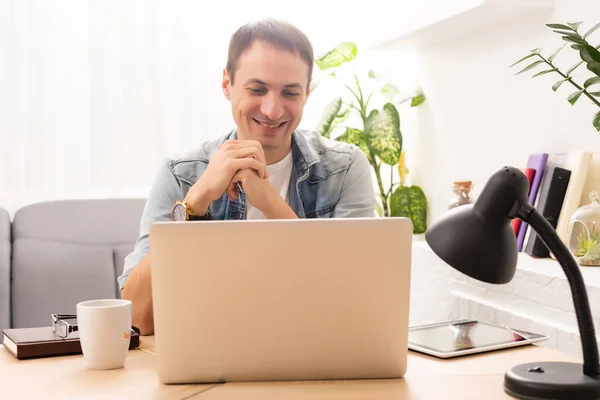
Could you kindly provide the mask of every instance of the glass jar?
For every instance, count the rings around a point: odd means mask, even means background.
[[[453,191],[456,195],[451,201],[449,205],[448,210],[459,206],[473,203],[473,202],[469,194],[473,186],[471,180],[466,180],[464,181],[454,181],[452,187]]]
[[[576,210],[570,219],[568,227],[569,248],[579,265],[584,266],[600,266],[600,195],[597,191],[592,191],[589,196],[591,203]]]

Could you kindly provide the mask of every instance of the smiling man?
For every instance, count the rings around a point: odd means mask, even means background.
[[[288,23],[268,19],[244,25],[235,32],[230,41],[227,64],[223,72],[222,87],[224,95],[230,102],[236,128],[229,133],[196,149],[167,160],[162,166],[149,194],[142,218],[139,237],[133,252],[126,257],[123,273],[118,279],[122,298],[132,300],[132,319],[143,335],[153,334],[152,296],[150,273],[149,228],[156,221],[170,221],[316,218],[374,217],[376,203],[369,163],[363,152],[356,146],[324,138],[317,131],[303,131],[298,129],[309,94],[314,60],[312,44],[302,32]]]

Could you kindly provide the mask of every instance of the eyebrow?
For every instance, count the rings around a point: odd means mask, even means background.
[[[270,86],[267,83],[261,80],[254,78],[250,78],[245,82],[245,86],[246,85],[250,83],[254,83],[266,86]],[[303,86],[299,83],[293,83],[283,86],[286,88],[294,88],[303,89]]]

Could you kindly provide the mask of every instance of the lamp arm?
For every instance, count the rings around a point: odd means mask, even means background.
[[[597,342],[586,289],[579,267],[575,260],[565,245],[560,239],[555,230],[550,224],[531,204],[526,204],[521,206],[517,214],[518,217],[527,223],[534,229],[548,248],[555,256],[557,260],[560,264],[566,276],[570,286],[582,344],[583,356],[584,360],[583,367],[584,374],[593,377],[600,376],[600,368]]]

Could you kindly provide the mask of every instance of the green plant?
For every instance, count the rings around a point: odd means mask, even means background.
[[[559,34],[566,43],[556,50],[547,58],[541,54],[541,48],[533,49],[528,55],[513,63],[510,68],[526,60],[533,58],[536,60],[518,72],[517,75],[531,70],[541,65],[544,65],[550,68],[533,74],[532,78],[538,77],[550,73],[555,73],[560,75],[562,79],[558,81],[552,86],[552,90],[556,92],[564,82],[568,82],[574,86],[577,90],[568,96],[568,101],[573,106],[583,94],[588,98],[596,105],[600,108],[600,103],[597,98],[600,97],[600,91],[590,91],[589,88],[594,85],[600,83],[600,45],[594,47],[586,40],[592,33],[600,27],[600,23],[595,25],[582,35],[578,32],[582,22],[575,22],[564,24],[546,24],[546,26],[552,29],[555,33]],[[564,73],[554,63],[555,58],[566,45],[577,51],[581,60]],[[590,77],[581,85],[575,82],[572,75],[575,70],[584,63],[588,70],[592,72],[595,76]],[[594,115],[592,123],[595,128],[600,132],[600,110]]]
[[[579,233],[577,241],[577,249],[575,255],[578,257],[584,257],[586,261],[596,261],[600,260],[600,228],[595,226],[596,225],[588,224],[589,234],[589,238],[587,230],[583,230],[583,231]]]
[[[363,151],[374,171],[379,192],[379,200],[377,210],[380,216],[402,216],[412,219],[415,234],[424,233],[427,227],[427,199],[422,189],[416,185],[406,186],[405,181],[409,171],[404,162],[403,139],[400,127],[400,117],[397,108],[393,101],[388,101],[380,108],[373,108],[369,106],[376,89],[371,90],[368,94],[364,92],[365,85],[360,83],[352,65],[357,53],[357,45],[352,42],[343,42],[315,61],[320,71],[327,71],[328,75],[340,81],[351,95],[349,101],[344,101],[342,97],[338,97],[331,101],[324,111],[317,129],[325,137],[330,138],[336,128],[345,128],[344,132],[334,139],[357,145]],[[380,82],[375,85],[378,90],[389,98],[399,98],[399,91],[393,84],[386,82],[382,84],[380,77],[371,70],[368,74],[371,83]],[[417,92],[396,101],[398,105],[410,101],[410,107],[418,106],[426,99],[420,88]],[[352,69],[352,83],[348,84],[333,71],[344,64]],[[351,126],[341,126],[351,114],[357,115],[362,126],[359,128]],[[390,166],[390,183],[388,188],[384,185],[381,172],[383,164]],[[394,168],[398,168],[399,182],[394,182]]]

